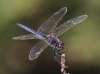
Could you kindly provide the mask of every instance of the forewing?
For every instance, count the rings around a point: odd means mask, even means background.
[[[43,51],[48,45],[49,44],[46,44],[43,40],[41,41],[34,45],[34,46],[30,51],[29,56],[29,60],[33,60],[37,58]]]
[[[67,11],[67,9],[68,8],[64,7],[62,8],[58,11],[54,13],[51,17],[42,24],[38,30],[38,32],[42,33],[40,34],[46,34],[44,35],[51,34],[53,32],[57,25],[63,17]]]
[[[32,34],[26,34],[28,35],[23,35],[15,37],[12,38],[15,40],[24,40],[35,39],[39,39],[36,35]]]
[[[62,24],[55,29],[53,35],[58,37],[58,36],[62,34],[77,24],[81,22],[87,18],[87,15],[81,15],[83,16],[79,16],[68,21],[63,24]]]

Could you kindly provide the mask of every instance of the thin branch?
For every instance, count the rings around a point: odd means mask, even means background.
[[[61,57],[61,73],[64,74],[68,74],[70,73],[66,73],[65,68],[67,68],[68,68],[68,66],[66,67],[65,64],[65,54],[62,54]]]

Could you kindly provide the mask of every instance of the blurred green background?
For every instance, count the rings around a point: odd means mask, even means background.
[[[52,48],[50,47],[46,48],[44,52],[36,60],[32,61],[31,62],[28,58],[28,56],[30,49],[40,40],[28,40],[20,41],[12,40],[13,37],[26,34],[28,34],[30,33],[20,28],[15,24],[20,23],[21,23],[32,28],[32,29],[37,30],[42,23],[47,19],[55,12],[59,10],[59,9],[63,7],[67,7],[68,9],[67,13],[60,23],[59,25],[64,22],[75,17],[86,14],[88,15],[88,18],[84,21],[72,28],[61,36],[58,38],[63,42],[64,42],[66,46],[66,50],[61,53],[66,53],[66,65],[68,65],[70,67],[66,70],[71,74],[100,74],[100,0],[0,0],[0,74],[46,74],[60,74],[60,65],[53,59],[52,52]]]

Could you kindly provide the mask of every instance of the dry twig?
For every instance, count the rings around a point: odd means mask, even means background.
[[[70,73],[66,73],[65,68],[67,68],[68,68],[68,66],[66,67],[65,64],[65,54],[62,54],[61,57],[61,73],[64,74],[68,74]]]

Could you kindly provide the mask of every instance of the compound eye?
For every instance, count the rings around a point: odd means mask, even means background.
[[[61,48],[63,46],[60,44],[58,44],[58,47]]]
[[[64,43],[61,42],[57,44],[56,49],[61,51],[62,50],[66,49],[65,48]]]
[[[57,47],[60,48],[64,46],[64,43],[62,42],[58,44]]]

